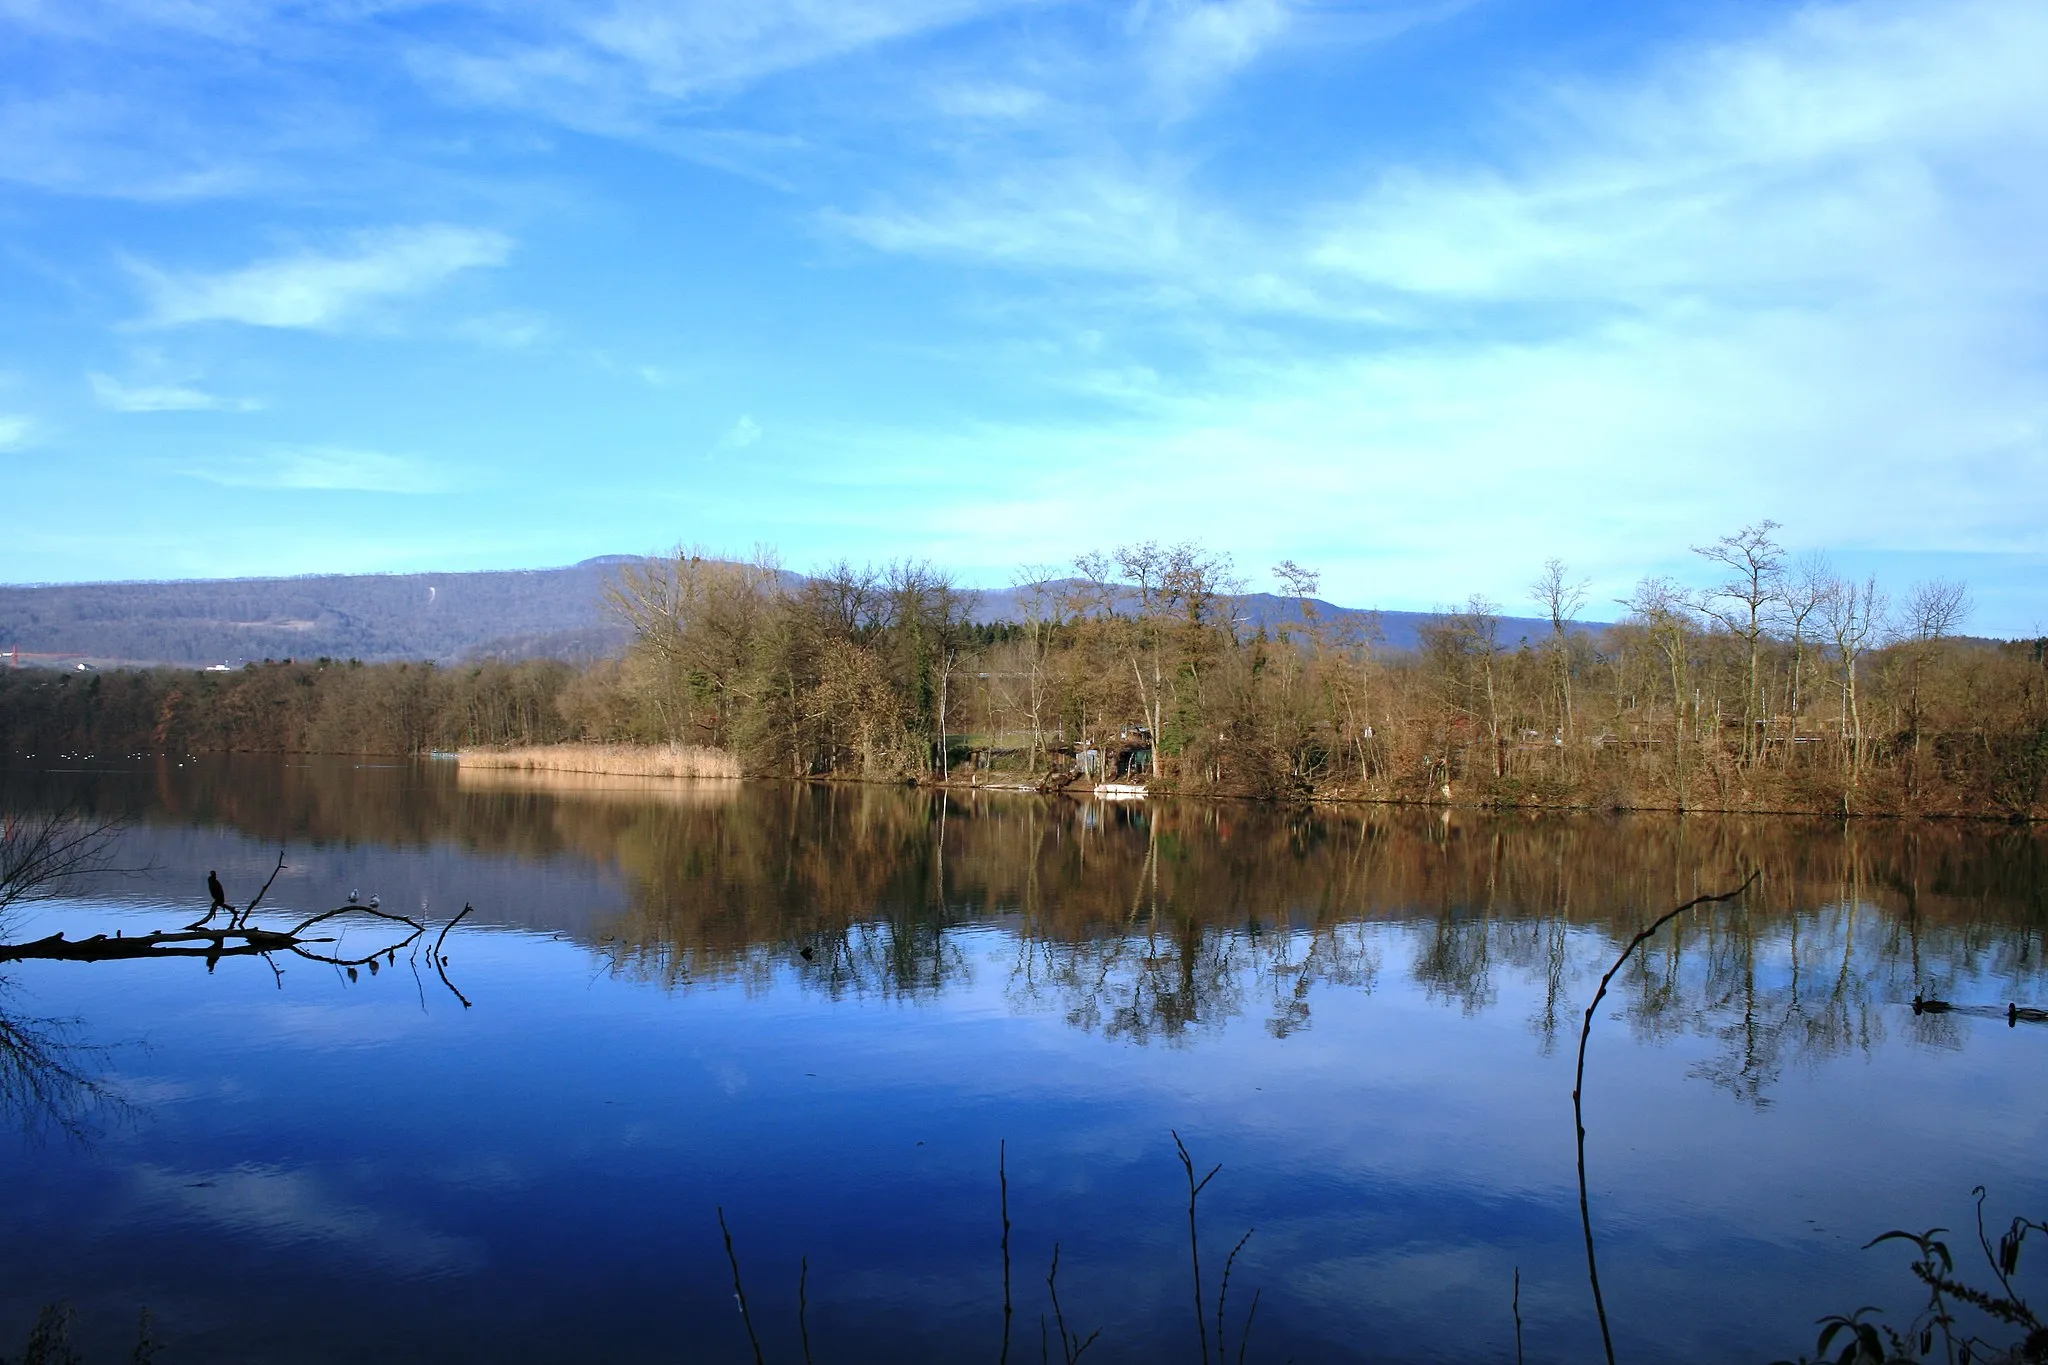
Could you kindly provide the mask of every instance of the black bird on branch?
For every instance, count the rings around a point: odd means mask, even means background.
[[[233,908],[226,900],[223,887],[217,876],[217,871],[209,871],[207,882],[212,901],[210,910],[228,909],[232,912]]]

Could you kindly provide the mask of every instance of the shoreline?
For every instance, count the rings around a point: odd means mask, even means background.
[[[543,790],[556,777],[567,787],[595,777],[645,783],[650,793],[670,784],[722,786],[761,782],[849,786],[912,787],[955,794],[985,792],[1018,795],[1109,800],[1128,805],[1150,800],[1203,801],[1297,808],[1363,806],[1503,815],[1604,815],[1637,814],[1791,818],[1834,821],[1955,822],[2033,829],[2048,825],[2048,816],[1952,808],[1903,808],[1887,804],[1846,811],[1837,806],[1777,804],[1727,805],[1706,803],[1494,801],[1404,797],[1337,790],[1274,795],[1206,788],[1153,787],[1141,797],[1129,792],[1102,798],[1090,787],[1046,787],[1028,780],[989,782],[829,774],[798,776],[746,772],[735,756],[719,751],[675,746],[569,745],[458,750],[452,757],[457,771],[494,775],[507,787]],[[421,754],[230,748],[200,751],[206,754],[450,762],[448,753]],[[129,759],[185,759],[199,756],[187,753],[122,755]],[[7,768],[33,756],[13,755]]]

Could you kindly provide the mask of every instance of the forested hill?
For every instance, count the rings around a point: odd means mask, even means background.
[[[627,634],[601,611],[601,592],[620,559],[608,557],[562,568],[527,571],[357,575],[0,587],[0,655],[19,649],[23,664],[54,662],[49,656],[76,656],[94,664],[147,663],[206,665],[267,658],[453,661],[477,657],[589,659],[622,648]]]
[[[537,570],[110,583],[0,587],[0,657],[19,650],[21,664],[170,664],[200,666],[270,659],[434,660],[552,658],[581,662],[622,650],[628,634],[601,609],[603,587],[623,564],[642,562],[631,556],[606,556],[567,567]],[[1377,629],[1383,647],[1413,649],[1427,613],[1370,613],[1317,602],[1322,619],[1341,628]],[[1257,593],[1238,600],[1239,618],[1251,629],[1300,623],[1302,606],[1293,599]],[[1006,589],[981,592],[973,616],[980,621],[1021,620],[1019,593]],[[1502,644],[1547,634],[1547,622],[1502,617]]]

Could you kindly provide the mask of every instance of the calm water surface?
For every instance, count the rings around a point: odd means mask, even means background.
[[[72,795],[132,816],[113,872],[17,915],[7,938],[173,928],[204,912],[209,868],[245,901],[284,850],[272,924],[371,894],[439,930],[466,901],[477,908],[446,940],[448,985],[409,948],[373,975],[293,959],[9,965],[0,1010],[43,1050],[2,1049],[15,1132],[1,1133],[0,1351],[14,1352],[43,1302],[71,1301],[89,1360],[125,1359],[139,1308],[153,1312],[168,1361],[752,1360],[718,1226],[723,1207],[768,1359],[797,1360],[800,1266],[816,1360],[996,1360],[1003,1339],[998,1147],[1006,1142],[1017,1360],[1036,1359],[1055,1243],[1060,1306],[1096,1361],[1197,1357],[1178,1132],[1201,1168],[1223,1165],[1199,1203],[1209,1334],[1223,1257],[1253,1227],[1229,1281],[1230,1355],[1257,1292],[1248,1360],[1513,1360],[1516,1271],[1527,1360],[1586,1361],[1600,1352],[1578,1217],[1570,1093],[1579,1017],[1601,972],[1633,930],[1681,900],[1764,873],[1749,898],[1689,915],[1619,978],[1594,1033],[1587,1088],[1588,1168],[1606,1299],[1624,1360],[1765,1360],[1810,1348],[1817,1315],[1877,1303],[1904,1319],[1917,1304],[1903,1254],[1861,1245],[1888,1227],[1968,1226],[1971,1187],[1987,1184],[1997,1216],[2048,1209],[2048,1026],[2005,1024],[2005,1002],[2044,1004],[2042,838],[1998,829],[1625,818],[1505,819],[1353,809],[1301,815],[1243,806],[1108,806],[994,793],[964,800],[883,788],[520,786],[424,765],[240,758],[87,773],[7,772],[11,810]],[[1916,1017],[1915,993],[1987,1009]],[[379,926],[350,929],[344,956],[375,950]]]

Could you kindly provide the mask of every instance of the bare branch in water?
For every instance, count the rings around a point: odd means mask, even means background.
[[[736,1301],[752,1347],[756,1365],[765,1365],[762,1349],[750,1316],[741,1278],[740,1267],[731,1233],[724,1217],[722,1206],[718,1206],[717,1215],[730,1265],[732,1270]]]
[[[1189,1189],[1188,1220],[1193,1278],[1194,1305],[1203,1362],[1209,1359],[1206,1320],[1202,1290],[1196,1215],[1198,1195],[1221,1169],[1220,1162],[1197,1182],[1192,1159],[1176,1130],[1170,1130],[1180,1160],[1185,1170]]]
[[[1003,1333],[999,1365],[1006,1365],[1010,1348],[1013,1308],[1011,1288],[1011,1267],[1010,1242],[1011,1222],[1008,1211],[1006,1161],[1006,1139],[999,1142],[999,1178],[1002,1231],[1001,1244],[1003,1267]]]
[[[1635,950],[1681,914],[1700,906],[1732,900],[1746,892],[1761,877],[1761,870],[1753,871],[1734,891],[1699,896],[1672,909],[1635,934],[1603,976],[1584,1016],[1572,1096],[1574,1111],[1580,1203],[1589,1277],[1608,1365],[1614,1365],[1615,1355],[1598,1275],[1588,1196],[1582,1097],[1587,1049],[1595,1014],[1606,995],[1612,981]]]

